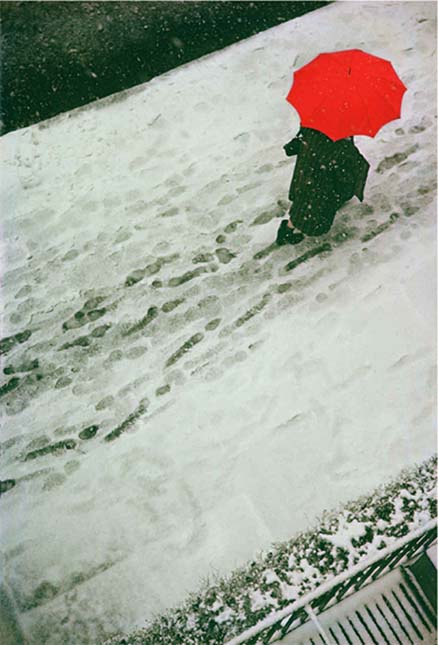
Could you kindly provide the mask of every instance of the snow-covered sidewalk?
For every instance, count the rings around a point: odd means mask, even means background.
[[[294,20],[165,75],[137,89],[3,138],[2,198],[3,360],[2,478],[17,482],[1,499],[5,581],[16,602],[22,625],[32,643],[94,643],[112,629],[129,629],[181,599],[212,571],[228,571],[270,544],[308,526],[320,512],[367,491],[408,465],[427,457],[435,450],[435,113],[434,3],[340,3]],[[285,100],[294,70],[322,51],[358,47],[391,60],[407,88],[401,120],[386,126],[374,140],[358,137],[357,144],[372,166],[363,205],[353,200],[342,209],[329,236],[297,246],[267,251],[282,217],[293,161],[284,157],[282,146],[298,128],[297,117]]]

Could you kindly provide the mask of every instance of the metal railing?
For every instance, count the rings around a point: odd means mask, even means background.
[[[228,641],[225,645],[253,645],[260,644],[267,645],[283,639],[287,635],[300,627],[310,620],[314,621],[323,640],[329,642],[317,618],[319,614],[383,575],[411,559],[428,548],[431,543],[436,539],[438,520],[434,519],[424,526],[397,540],[394,544],[323,584],[314,591],[299,599],[283,609],[272,614],[238,636]]]

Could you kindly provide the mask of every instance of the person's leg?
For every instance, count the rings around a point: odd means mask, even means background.
[[[287,220],[282,220],[282,221],[278,230],[277,235],[276,241],[277,245],[281,245],[290,244],[294,245],[299,243],[305,238],[304,234],[296,229],[293,224],[290,218]]]
[[[292,219],[293,203],[289,210],[289,220],[283,220],[287,223],[285,227],[282,221],[277,236],[277,244],[282,245],[286,244],[290,244],[294,245],[300,243],[305,237],[303,233],[298,229],[294,225]]]

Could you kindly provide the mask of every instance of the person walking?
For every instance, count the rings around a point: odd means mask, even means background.
[[[353,136],[359,135],[373,137],[386,124],[401,117],[402,98],[407,89],[398,76],[391,62],[359,49],[351,49],[318,54],[313,60],[294,72],[293,84],[286,98],[299,115],[301,128],[297,136],[284,146],[287,156],[297,155],[297,159],[289,193],[292,204],[289,213],[289,220],[283,220],[277,234],[277,244],[298,244],[306,236],[319,236],[328,232],[340,207],[355,195],[362,201],[369,165],[354,144]]]
[[[343,204],[354,196],[363,202],[364,190],[369,168],[369,164],[356,147],[352,136],[334,142],[322,132],[309,128],[302,127],[296,137],[283,147],[287,156],[298,156],[289,191],[289,198],[292,203],[289,212],[289,219],[281,222],[276,241],[279,245],[300,243],[306,236],[321,236],[330,230],[336,214]]]

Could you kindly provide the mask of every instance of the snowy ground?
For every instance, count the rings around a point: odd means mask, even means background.
[[[369,490],[406,466],[427,457],[435,450],[435,95],[435,3],[348,3],[341,2],[287,23],[151,81],[135,90],[3,138],[2,201],[3,344],[2,431],[2,478],[17,482],[1,499],[5,585],[13,596],[22,625],[32,643],[92,643],[112,629],[129,629],[182,598],[210,573],[228,571],[270,544],[308,526],[319,512]],[[358,136],[357,144],[372,166],[364,204],[352,201],[342,209],[329,235],[293,248],[268,249],[283,214],[293,162],[284,157],[282,146],[298,129],[297,117],[285,100],[294,70],[322,51],[358,47],[391,60],[407,87],[401,120],[385,126],[374,140]]]

